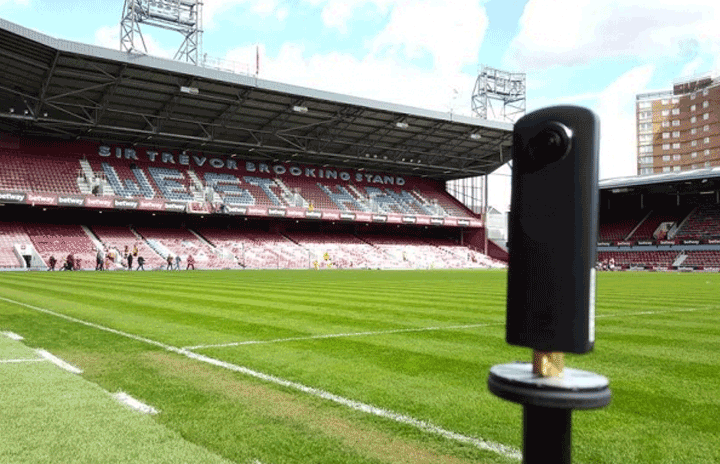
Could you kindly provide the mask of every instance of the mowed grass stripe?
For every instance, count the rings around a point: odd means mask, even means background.
[[[152,284],[131,273],[33,275],[26,273],[8,280],[36,285],[12,290],[24,302],[31,296],[52,305],[54,297],[62,298],[62,312],[75,311],[91,320],[98,315],[114,320],[114,327],[146,325],[137,329],[167,343],[188,338],[251,339],[265,326],[267,337],[276,329],[304,333],[331,333],[339,328],[398,327],[441,321],[451,325],[482,318],[503,322],[505,274],[489,272],[384,273],[380,272],[326,272],[150,273]],[[568,365],[608,375],[616,396],[605,410],[574,413],[575,459],[579,462],[669,463],[674,462],[707,463],[720,462],[720,425],[711,419],[718,416],[718,373],[716,343],[720,335],[715,307],[720,283],[719,275],[603,273],[598,275],[597,308],[598,316],[596,350],[587,356],[568,356]],[[487,371],[492,364],[529,359],[529,350],[505,345],[503,326],[484,328],[306,340],[203,351],[208,355],[433,421],[449,429],[519,447],[521,408],[493,397],[486,388]],[[43,286],[60,276],[65,287],[92,277],[95,286],[136,285],[154,297],[145,313],[123,308],[113,299],[106,308],[101,298],[73,309],[74,294],[43,296]],[[115,342],[104,347],[85,331],[66,328],[56,335],[57,326],[8,308],[7,330],[52,338],[58,346],[70,344],[79,350],[104,351],[111,360],[116,351],[132,358],[135,345]],[[301,302],[295,309],[247,305],[242,309],[243,299],[260,300],[265,294],[242,289],[223,288],[231,280],[240,279],[251,289],[256,275],[263,291],[281,291],[284,296],[304,288]],[[173,289],[196,299],[217,288],[221,301],[234,300],[235,304],[226,308],[216,301],[208,306],[184,305]],[[141,394],[144,388],[130,365],[122,375],[98,374],[99,378],[125,385],[129,382]],[[345,300],[363,292],[379,297],[389,295],[386,303],[354,304]],[[392,298],[403,287],[417,299],[409,305],[405,294]],[[370,427],[388,427],[381,421],[367,420]],[[481,301],[475,307],[464,303],[477,297]],[[312,301],[312,289],[317,289],[321,299]],[[259,327],[241,326],[250,319]],[[420,304],[425,294],[432,303]],[[0,293],[5,279],[0,274]],[[151,291],[160,284],[162,292]],[[0,316],[7,310],[0,304]],[[480,462],[496,462],[489,457]],[[684,308],[698,311],[677,312]]]
[[[191,318],[191,324],[203,327],[211,327],[215,330],[229,327],[233,330],[243,329],[247,332],[256,333],[258,339],[269,337],[288,337],[328,332],[298,332],[291,329],[295,327],[333,326],[331,332],[354,330],[367,331],[395,328],[427,327],[433,324],[454,323],[480,323],[476,315],[459,321],[448,316],[440,318],[435,316],[429,319],[426,311],[417,317],[404,316],[402,325],[389,326],[398,319],[393,317],[394,306],[387,304],[373,311],[374,317],[370,319],[366,304],[336,306],[337,302],[346,300],[340,295],[328,299],[320,313],[316,304],[305,305],[296,299],[279,302],[268,299],[255,299],[239,298],[242,304],[235,304],[235,299],[222,297],[211,293],[197,292],[146,290],[134,287],[132,293],[106,292],[97,285],[46,285],[46,291],[55,291],[52,297],[57,304],[67,299],[75,306],[80,299],[89,297],[93,304],[97,301],[94,297],[103,299],[103,307],[123,311],[126,315],[135,314],[137,320],[127,328],[145,326],[145,318],[157,318],[169,323],[182,324]],[[194,333],[202,342],[206,341],[202,334]],[[267,327],[268,321],[276,321],[275,325]],[[132,318],[127,317],[125,323],[133,322]],[[433,308],[433,314],[437,314],[437,308]],[[23,290],[32,290],[28,285]],[[261,325],[252,323],[261,320]],[[217,336],[209,341],[218,341]],[[143,300],[143,296],[153,298]],[[500,320],[495,316],[494,321]]]

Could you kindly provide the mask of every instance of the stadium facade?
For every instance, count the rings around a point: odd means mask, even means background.
[[[720,113],[720,82],[716,74],[705,74],[700,76],[678,80],[673,84],[673,89],[640,94],[636,98],[637,150],[637,173],[642,175],[685,171],[716,166],[720,165],[720,125],[718,121]]]
[[[281,267],[488,267],[508,254],[486,237],[484,218],[451,196],[445,189],[449,180],[487,175],[509,159],[512,125],[302,88],[135,53],[126,53],[52,38],[0,19],[0,157],[0,204],[5,205],[0,232],[3,243],[0,266],[45,268],[51,256],[75,255],[86,269],[95,266],[95,252],[124,257],[137,246],[149,268],[162,268],[168,257],[195,258],[200,268]]]

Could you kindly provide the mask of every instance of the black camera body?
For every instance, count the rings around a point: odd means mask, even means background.
[[[506,339],[509,344],[528,347],[538,351],[585,353],[591,350],[594,344],[595,267],[597,256],[597,242],[599,207],[598,172],[599,120],[593,112],[585,108],[572,106],[555,106],[535,111],[518,120],[514,126],[512,159],[513,165],[511,207],[509,218],[509,266],[508,277]]]

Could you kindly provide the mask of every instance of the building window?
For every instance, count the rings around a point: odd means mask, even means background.
[[[706,161],[704,164],[705,167],[710,167],[711,165],[710,161]]]
[[[676,108],[672,109],[672,114],[674,115],[678,115],[680,114],[680,110],[679,108]]]
[[[638,103],[638,108],[641,109],[648,109],[652,108],[652,102],[650,101],[642,101]]]
[[[646,111],[644,111],[639,113],[639,118],[640,120],[644,120],[651,119],[652,117],[652,112]]]
[[[666,161],[670,161],[670,155],[663,155],[663,161],[668,162]]]
[[[692,111],[696,111],[696,105],[692,104],[694,105],[691,105],[690,110]]]
[[[694,158],[696,158],[698,156],[698,152],[696,151],[695,151],[691,153],[691,157]]]
[[[652,174],[653,172],[653,168],[641,168],[640,173],[641,175]]]
[[[706,149],[705,148],[704,153],[705,156],[709,156],[710,154],[710,149]]]
[[[678,142],[674,143],[672,145],[673,150],[674,149],[679,149],[680,147],[680,143]]]
[[[672,136],[673,138],[677,138],[680,137],[680,131],[673,131]]]
[[[697,128],[692,128],[691,131],[691,135],[693,135],[697,134]]]
[[[663,166],[663,172],[670,172],[671,168],[669,166],[665,166],[664,168]]]
[[[638,138],[641,144],[642,143],[648,143],[652,142],[652,135],[639,135]]]
[[[672,123],[673,126],[680,126],[680,120],[673,120]]]
[[[665,132],[662,134],[662,138],[664,139],[668,139],[670,138],[670,134],[669,132]]]
[[[697,95],[696,96],[696,92],[693,92],[690,97],[692,101],[693,100],[695,99]]]
[[[691,142],[691,146],[693,147],[697,146],[698,141],[696,140],[692,140]]]
[[[709,92],[709,90],[708,89],[704,89],[703,92],[703,96],[707,96]]]
[[[666,105],[669,104],[669,99],[662,99],[661,102],[662,105]]]
[[[674,166],[673,167],[673,171],[678,172],[676,171],[681,171],[681,166],[676,166],[678,165]]]
[[[670,110],[662,110],[661,113],[662,116],[665,117],[670,115]]]
[[[692,168],[693,170],[698,169],[698,165],[696,164],[692,164]]]
[[[664,120],[661,124],[663,128],[668,127],[670,127],[670,121]]]
[[[697,118],[698,117],[694,116],[692,117],[691,118],[691,123],[695,123],[697,122]]]
[[[651,156],[644,156],[646,157],[641,157],[639,160],[641,164],[653,164],[653,157]]]
[[[675,104],[679,103],[679,98],[675,97],[674,98],[673,97],[671,101],[674,105]]]
[[[709,119],[709,113],[704,113],[703,116],[703,120],[705,120]]]
[[[704,125],[703,127],[703,131],[707,132],[708,131],[710,130],[710,126],[708,125]]]
[[[710,142],[710,137],[705,137],[703,140],[703,141],[705,144],[709,144]]]
[[[673,160],[675,161],[679,161],[681,157],[680,154],[674,154],[673,156]]]
[[[639,125],[639,131],[640,133],[644,133],[651,132],[652,130],[652,124],[650,123],[642,123],[640,124]]]
[[[650,145],[641,145],[639,148],[639,153],[643,154],[652,153],[653,151],[653,147]]]
[[[669,150],[670,148],[670,144],[663,144],[662,147],[663,150]]]
[[[708,108],[709,106],[709,102],[710,101],[706,100],[704,101],[703,102],[703,108]]]

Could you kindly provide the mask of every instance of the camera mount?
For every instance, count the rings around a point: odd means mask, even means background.
[[[508,343],[533,349],[533,363],[514,363],[492,366],[488,379],[488,388],[495,396],[523,405],[523,464],[571,463],[571,413],[573,409],[592,409],[607,406],[611,398],[608,379],[598,374],[565,367],[563,352],[586,353],[595,346],[595,279],[594,266],[597,254],[599,120],[590,110],[572,106],[557,106],[536,111],[518,120],[513,133],[513,172],[509,235],[509,259],[507,302],[506,338]]]

